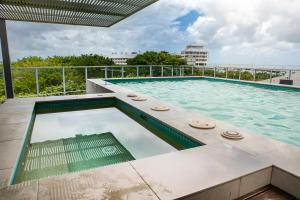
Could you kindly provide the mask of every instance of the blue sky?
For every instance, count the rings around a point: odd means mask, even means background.
[[[194,10],[192,10],[187,13],[187,14],[176,19],[174,25],[175,26],[181,31],[186,31],[188,27],[194,23],[201,15],[198,11]]]
[[[299,57],[300,53],[300,1],[286,0],[244,0],[240,1],[232,0],[161,0],[156,3],[133,15],[110,28],[84,27],[80,26],[45,24],[18,22],[8,22],[8,35],[12,61],[27,56],[40,56],[44,57],[56,55],[76,55],[93,53],[107,55],[116,52],[145,51],[150,50],[159,51],[164,50],[173,53],[180,52],[186,45],[195,43],[204,45],[209,51],[209,62],[221,64],[249,64],[300,65]]]

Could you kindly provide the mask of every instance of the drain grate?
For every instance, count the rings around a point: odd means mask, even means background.
[[[83,135],[77,135],[72,138],[62,139],[31,144],[27,149],[24,160],[21,165],[17,179],[18,184],[20,182],[51,176],[59,175],[70,172],[74,172],[87,169],[133,160],[135,159],[126,148],[114,137],[112,133],[101,133],[103,134]]]

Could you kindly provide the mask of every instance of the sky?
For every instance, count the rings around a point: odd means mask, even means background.
[[[139,51],[143,52],[148,50],[155,51],[165,50],[174,53],[180,52],[187,44],[203,44],[209,51],[209,64],[253,64],[276,65],[300,65],[300,0],[174,0],[161,0],[113,26],[109,28],[46,24],[8,21],[7,26],[11,59],[15,60],[27,56],[39,56],[44,57],[56,55],[78,55],[91,53],[109,55],[113,52],[124,52]]]

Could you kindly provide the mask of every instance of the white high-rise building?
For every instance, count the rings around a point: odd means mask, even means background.
[[[208,52],[204,47],[203,45],[188,45],[180,54],[182,58],[186,60],[188,65],[199,66],[206,66],[208,62]]]
[[[126,52],[123,52],[119,53],[113,53],[108,57],[111,58],[113,60],[116,65],[127,65],[127,61],[129,58],[133,58],[137,56],[139,54],[136,52],[132,52],[130,53]]]

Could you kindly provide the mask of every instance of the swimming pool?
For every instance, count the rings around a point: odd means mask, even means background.
[[[164,79],[129,79],[109,80],[109,82],[128,88],[134,91],[150,95],[159,99],[167,102],[176,106],[180,106],[190,111],[198,112],[212,118],[224,121],[241,128],[249,130],[293,145],[300,146],[300,90],[296,88],[291,88],[261,84],[240,82],[206,78],[166,78]]]
[[[12,183],[18,183],[31,180],[94,168],[138,159],[200,146],[203,144],[192,138],[134,107],[114,97],[109,98],[80,99],[38,102],[35,105],[30,123],[14,173]]]

